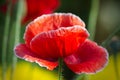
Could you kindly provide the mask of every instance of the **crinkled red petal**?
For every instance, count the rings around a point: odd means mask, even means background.
[[[71,27],[62,27],[56,30],[53,30],[46,32],[41,33],[34,37],[31,42],[30,47],[32,51],[36,53],[36,54],[41,56],[43,58],[56,58],[65,57],[72,54],[76,51],[79,46],[80,45],[81,45],[88,36],[89,34],[85,28],[80,26],[73,26]]]
[[[78,17],[72,14],[68,13],[69,14],[59,13],[55,13],[53,14],[44,15],[40,17],[39,17],[29,24],[28,25],[25,32],[24,36],[25,42],[27,46],[30,46],[30,41],[31,41],[33,37],[42,32],[50,31],[51,30],[55,30],[61,27],[68,27],[76,25],[81,25],[79,26],[85,27],[85,25],[83,21]]]
[[[31,62],[35,62],[39,64],[40,66],[45,67],[50,70],[53,70],[58,64],[58,62],[56,61],[52,62],[54,61],[45,60],[38,57],[40,56],[36,56],[29,48],[27,48],[25,44],[20,44],[16,46],[14,50],[16,55],[20,58],[24,59]]]
[[[78,74],[83,73],[94,73],[100,70],[105,66],[108,61],[108,54],[106,50],[107,49],[105,49],[102,47],[97,45],[96,43],[89,40],[86,40],[83,44],[83,45],[79,47],[78,51],[74,54],[70,56],[65,58],[64,60],[68,67],[74,72]]]

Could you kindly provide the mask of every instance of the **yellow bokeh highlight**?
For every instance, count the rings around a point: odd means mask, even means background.
[[[109,58],[109,61],[107,66],[101,71],[93,75],[88,75],[89,79],[90,80],[119,80],[120,78],[120,53],[118,53],[117,56],[117,60],[118,61],[114,62],[114,57],[112,54]],[[117,77],[115,67],[117,67],[118,75],[119,79],[117,79]],[[115,63],[117,63],[117,66],[115,66]]]
[[[34,65],[34,62],[33,64],[25,62],[21,62],[17,63],[13,78],[13,80],[57,80],[58,78],[57,73],[54,71],[50,71],[46,69],[42,68],[39,66]],[[6,75],[6,80],[10,80],[11,74],[11,69],[10,66],[7,70]],[[1,73],[1,66],[0,68],[0,75]]]
[[[12,80],[58,80],[58,75],[56,74],[59,74],[55,71],[50,71],[44,68],[42,68],[35,63],[32,63],[24,61],[21,61],[17,63],[13,78],[15,78]],[[114,57],[112,54],[109,58],[109,60],[108,65],[101,71],[95,74],[91,75],[87,75],[88,78],[86,79],[91,80],[119,80],[120,78],[120,53],[118,53],[117,58],[117,66],[115,66]],[[6,74],[6,80],[10,80],[11,74],[11,67],[12,66],[8,67]],[[119,74],[118,73],[119,79],[117,79],[115,67],[117,67],[117,70]],[[0,65],[0,80],[1,80],[2,70]]]

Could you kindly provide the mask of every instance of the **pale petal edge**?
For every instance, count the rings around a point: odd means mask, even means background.
[[[16,47],[15,45],[14,52],[16,55],[18,57],[22,59],[26,59],[25,60],[30,62],[34,62],[38,63],[41,67],[45,67],[49,70],[52,70],[58,66],[58,62],[56,61],[57,62],[53,62],[46,60],[40,59],[38,56],[34,55],[34,54],[28,47],[27,48],[25,44],[18,44]]]

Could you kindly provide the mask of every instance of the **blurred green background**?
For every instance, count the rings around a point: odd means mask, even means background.
[[[120,0],[59,0],[60,4],[60,6],[54,12],[72,13],[77,15],[85,22],[86,26],[86,27],[90,33],[91,37],[90,38],[107,49],[109,53],[109,62],[106,68],[100,72],[93,75],[86,75],[80,76],[82,75],[77,75],[72,72],[64,65],[63,68],[64,68],[63,71],[64,80],[120,80]],[[8,32],[8,35],[6,52],[5,63],[6,67],[4,70],[3,65],[2,57],[5,57],[2,55],[2,51],[3,47],[2,45],[3,41],[6,18],[6,16],[7,14],[0,9],[0,80],[2,80],[3,72],[5,73],[6,80],[57,80],[58,77],[57,72],[57,67],[55,70],[51,71],[48,70],[44,68],[42,68],[35,63],[30,63],[23,60],[14,58],[14,53],[13,51],[15,39],[15,26],[14,28],[16,22],[15,19],[16,19],[17,7],[15,7],[19,4],[16,4],[13,8],[12,7],[13,11],[10,16],[11,16]],[[21,24],[20,37],[19,36],[21,44],[23,41],[24,43],[23,36],[27,23],[24,24]],[[6,0],[1,0],[0,1],[0,6],[4,5],[6,2]],[[26,7],[23,2],[22,6],[24,7],[23,10]]]

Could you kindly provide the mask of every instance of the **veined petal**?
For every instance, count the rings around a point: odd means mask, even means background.
[[[64,60],[68,67],[74,72],[78,74],[83,73],[94,73],[100,70],[107,64],[108,60],[108,54],[106,50],[107,49],[105,49],[102,47],[97,45],[96,43],[89,40],[86,40],[83,44],[83,45],[79,47],[78,51],[74,54],[65,58]]]
[[[42,56],[44,58],[56,58],[65,57],[70,55],[74,53],[77,49],[84,41],[89,35],[89,34],[85,28],[77,25],[77,26],[68,27],[66,28],[67,27],[62,27],[56,30],[53,30],[46,32],[41,33],[34,37],[31,42],[30,46],[31,50],[37,54],[38,55]]]
[[[25,44],[20,44],[16,46],[14,50],[16,55],[20,58],[24,59],[31,62],[35,62],[39,64],[40,66],[45,67],[50,70],[53,70],[58,64],[58,62],[56,61],[52,62],[54,61],[45,60],[38,57],[40,56],[33,55],[35,54],[28,48],[27,48]]]
[[[51,30],[55,30],[61,27],[68,27],[78,25],[82,27],[85,27],[85,25],[83,21],[78,17],[70,13],[64,14],[66,13],[53,13],[55,14],[51,14],[43,15],[39,17],[29,24],[28,25],[25,32],[24,36],[25,42],[27,46],[30,46],[30,41],[31,41],[33,37],[42,32],[45,32]]]

